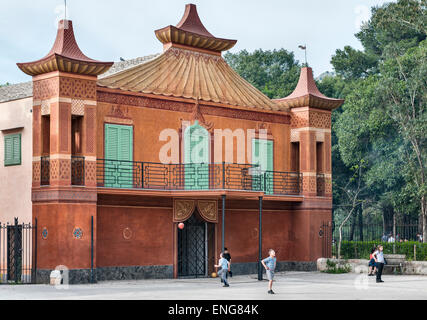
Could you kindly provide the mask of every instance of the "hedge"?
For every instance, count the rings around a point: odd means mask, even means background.
[[[416,247],[416,261],[427,261],[427,243],[422,243],[413,241],[403,242],[390,243],[386,242],[370,241],[343,241],[341,247],[341,258],[346,259],[369,259],[370,254],[371,250],[374,246],[383,245],[385,254],[406,254],[406,260],[414,260],[414,244]],[[338,242],[333,247],[333,255],[337,254],[337,250]],[[393,252],[393,246],[395,246],[395,252]]]

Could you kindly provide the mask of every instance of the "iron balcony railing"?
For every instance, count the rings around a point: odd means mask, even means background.
[[[74,185],[79,186],[83,186],[85,183],[85,158],[80,156],[71,156],[71,184]]]
[[[71,156],[71,185],[81,186],[85,185],[85,158],[80,156]],[[50,185],[50,157],[48,156],[41,157],[41,162],[40,167],[41,165],[40,176],[40,186],[46,186]]]
[[[41,161],[40,166],[41,166],[40,175],[40,183],[42,186],[49,185],[50,183],[50,158],[47,156],[43,156],[45,157],[41,157]]]
[[[316,178],[317,190],[317,196],[325,196],[326,187],[325,174],[317,174]]]
[[[227,163],[215,164],[166,164],[147,162],[124,161],[103,159],[97,159],[97,187],[112,188],[145,189],[158,190],[218,190],[263,191],[267,194],[276,195],[299,195],[301,190],[302,177],[300,173],[293,172],[261,171],[258,166],[246,164],[231,164]]]

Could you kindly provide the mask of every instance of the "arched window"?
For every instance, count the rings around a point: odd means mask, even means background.
[[[209,146],[210,137],[209,132],[199,124],[197,120],[195,124],[187,128],[184,133],[184,145],[185,189],[192,190],[200,190],[209,189],[209,161],[210,157]]]

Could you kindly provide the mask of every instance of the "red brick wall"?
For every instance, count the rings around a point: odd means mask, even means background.
[[[118,266],[161,265],[173,265],[173,236],[172,209],[152,208],[98,206],[97,253],[97,267]]]

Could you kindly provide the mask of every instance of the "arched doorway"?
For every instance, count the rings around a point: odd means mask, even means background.
[[[178,228],[177,242],[178,240],[178,273],[178,277],[189,277],[193,278],[201,277],[205,277],[213,270],[214,256],[214,239],[215,225],[207,222],[200,217],[200,215],[196,209],[189,219],[185,221],[185,226],[182,230]]]

